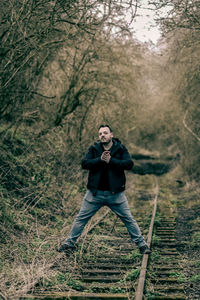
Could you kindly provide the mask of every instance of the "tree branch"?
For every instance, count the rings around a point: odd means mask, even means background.
[[[186,123],[186,117],[188,113],[188,110],[187,110],[183,119],[183,124],[185,128],[189,131],[198,142],[200,142],[200,138],[193,132],[191,128],[190,129]]]

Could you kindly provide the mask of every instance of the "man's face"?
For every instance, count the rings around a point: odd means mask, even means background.
[[[113,134],[108,127],[101,127],[99,130],[99,140],[100,140],[102,144],[109,144],[111,141],[113,137]]]

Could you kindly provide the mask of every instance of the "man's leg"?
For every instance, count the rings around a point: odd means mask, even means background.
[[[140,229],[137,223],[131,214],[127,199],[124,193],[123,192],[121,193],[115,194],[113,197],[113,201],[109,201],[108,205],[111,209],[114,212],[118,215],[125,225],[126,226],[129,233],[133,242],[135,242],[138,247],[141,248],[142,246],[146,246],[146,243],[143,236],[142,237]]]
[[[87,223],[92,216],[102,207],[102,203],[94,196],[93,196],[92,192],[88,190],[85,195],[83,199],[81,207],[79,212],[72,226],[72,228],[65,242],[68,246],[74,247],[76,241],[83,231],[84,228]]]

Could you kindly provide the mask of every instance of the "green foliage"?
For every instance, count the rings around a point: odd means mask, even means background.
[[[71,278],[67,283],[68,285],[69,286],[73,289],[79,291],[83,291],[84,289],[84,287],[82,283],[80,282],[82,281],[76,280]]]
[[[136,280],[139,276],[140,272],[140,268],[136,268],[138,269],[135,269],[131,271],[127,274],[126,275],[126,281],[132,281]]]
[[[185,283],[187,280],[184,274],[180,272],[171,272],[169,275],[169,277],[173,277],[177,278],[180,283]]]
[[[145,293],[145,297],[149,300],[154,300],[157,295],[158,297],[163,295],[161,294],[163,293],[155,292],[148,291]]]
[[[65,284],[65,286],[70,279],[68,278],[70,278],[68,273],[65,273],[57,272],[56,275],[49,277],[51,278],[46,279],[41,283],[43,287],[46,287],[44,288],[55,286],[60,284],[62,284],[60,285]]]
[[[41,286],[44,288],[48,288],[58,286],[65,286],[66,289],[66,286],[71,287],[69,288],[78,291],[82,291],[84,290],[84,286],[82,285],[81,281],[71,278],[71,277],[70,273],[66,272],[65,273],[61,272],[58,271],[55,275],[51,276],[47,279],[45,279],[42,283],[41,281]]]
[[[157,227],[155,226],[160,226],[161,224],[161,217],[157,211],[154,221],[154,226]]]
[[[196,267],[200,267],[200,261],[196,261],[195,264]]]
[[[128,259],[136,260],[140,260],[141,259],[141,255],[138,250],[139,249],[137,249],[132,251],[127,255],[122,256],[122,259],[125,260],[130,260]]]
[[[155,251],[152,251],[151,255],[151,259],[153,262],[156,261],[160,260],[161,255],[160,254],[158,250],[153,250]]]
[[[0,202],[0,218],[1,224],[4,224],[5,228],[9,228],[15,224],[16,225],[15,221],[15,217],[14,212],[11,208],[10,200],[7,194],[7,193],[6,189],[2,186],[0,186],[1,201]],[[1,236],[2,241],[5,241],[3,232]]]
[[[112,293],[124,293],[125,291],[125,289],[120,287],[114,286],[112,287],[110,287],[109,292]]]
[[[195,274],[197,275],[193,275],[190,279],[191,282],[198,283],[200,282],[200,274]]]
[[[153,235],[152,242],[154,246],[159,246],[161,242],[161,238],[159,236],[155,235]]]
[[[196,232],[192,235],[192,239],[191,243],[192,247],[200,247],[200,232]]]

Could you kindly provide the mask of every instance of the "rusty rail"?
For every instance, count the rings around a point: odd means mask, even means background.
[[[145,281],[147,268],[148,260],[148,255],[144,255],[143,257],[141,269],[138,283],[135,300],[142,300],[143,298],[143,294]],[[156,181],[155,194],[153,211],[148,235],[147,240],[147,244],[150,248],[151,245],[153,229],[155,217],[157,209],[157,205],[158,193],[159,189],[157,180],[155,177]]]

